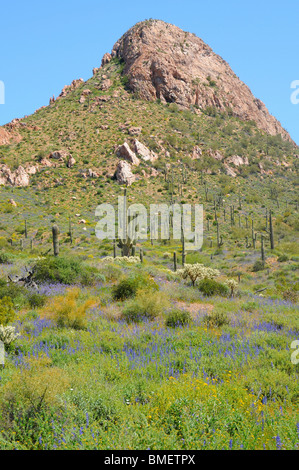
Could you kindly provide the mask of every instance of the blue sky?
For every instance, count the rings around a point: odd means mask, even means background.
[[[42,0],[16,0],[0,5],[0,79],[5,85],[5,104],[0,106],[0,126],[15,118],[30,114],[40,107],[48,104],[50,96],[59,94],[64,85],[70,84],[73,79],[82,77],[85,81],[92,76],[92,68],[100,65],[103,54],[111,51],[113,45],[122,34],[137,22],[150,18],[162,19],[199,36],[230,64],[236,75],[250,87],[254,95],[263,101],[271,112],[290,133],[293,139],[299,144],[299,105],[291,104],[291,83],[299,78],[299,36],[298,32],[299,18],[299,0],[251,0],[245,3],[238,0],[183,0],[152,0],[148,2],[131,0],[110,2],[99,0]]]

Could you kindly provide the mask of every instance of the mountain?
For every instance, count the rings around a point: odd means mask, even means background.
[[[69,85],[64,86],[58,98],[51,97],[48,106],[43,106],[32,115],[17,119],[0,128],[0,185],[8,187],[33,186],[40,191],[44,189],[58,193],[57,186],[64,193],[78,191],[89,182],[94,186],[105,184],[106,188],[102,195],[107,198],[116,193],[115,180],[121,184],[139,184],[143,194],[142,181],[150,178],[153,184],[149,194],[163,195],[162,186],[166,167],[182,165],[193,173],[194,185],[203,174],[209,175],[264,179],[287,174],[289,179],[295,175],[298,149],[288,134],[268,111],[262,102],[254,98],[248,87],[237,78],[227,63],[199,38],[176,27],[158,20],[149,20],[137,24],[124,35],[102,59],[101,66],[93,68],[93,76],[88,80],[76,79]]]
[[[112,50],[111,57],[117,57],[124,60],[125,64],[124,72],[128,77],[128,87],[142,99],[151,100],[159,99],[163,102],[176,103],[184,108],[189,109],[191,105],[199,109],[214,107],[222,111],[229,110],[236,116],[245,121],[255,120],[257,127],[272,135],[281,134],[284,139],[291,140],[289,134],[283,129],[281,125],[268,111],[264,104],[258,99],[253,96],[250,90],[236,75],[227,63],[196,35],[183,31],[179,28],[159,20],[150,20],[135,25],[115,44]]]

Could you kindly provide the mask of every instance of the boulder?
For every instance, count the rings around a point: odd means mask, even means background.
[[[135,139],[133,145],[134,143],[134,149],[137,155],[139,155],[144,161],[148,161],[152,162],[156,160],[158,157],[154,152],[150,150],[143,144],[136,139]]]
[[[117,154],[118,158],[123,159],[132,164],[132,165],[139,166],[140,162],[135,153],[130,149],[129,145],[125,142],[124,144],[120,145],[116,151],[116,156]]]
[[[50,154],[48,158],[56,160],[63,162],[69,155],[69,152],[64,150],[59,150],[61,151],[55,151]]]
[[[237,174],[229,165],[225,164],[224,165],[226,172],[226,174],[229,176],[236,177],[237,175]]]
[[[125,184],[129,186],[134,182],[136,178],[134,174],[133,174],[131,170],[131,166],[127,161],[121,160],[118,164],[115,172],[114,177],[118,182],[120,184]]]
[[[68,160],[67,162],[67,166],[68,168],[72,168],[75,165],[76,161],[72,155],[70,155]]]

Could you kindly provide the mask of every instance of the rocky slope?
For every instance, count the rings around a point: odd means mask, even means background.
[[[284,139],[291,141],[289,134],[283,129],[281,125],[268,111],[264,103],[254,97],[250,90],[235,74],[227,63],[199,38],[193,34],[183,31],[179,28],[159,20],[150,20],[138,24],[131,28],[114,46],[111,54],[105,54],[102,63],[103,67],[113,56],[124,60],[125,64],[124,71],[128,78],[128,87],[141,98],[147,100],[154,100],[159,99],[163,102],[174,102],[184,108],[189,108],[193,105],[200,110],[209,107],[214,107],[224,111],[229,109],[236,116],[245,121],[254,120],[260,129],[272,135],[281,134]]]

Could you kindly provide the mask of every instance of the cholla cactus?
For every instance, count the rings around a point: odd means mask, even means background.
[[[220,275],[220,274],[219,270],[207,267],[202,264],[198,263],[192,265],[190,264],[185,264],[184,268],[177,271],[177,273],[184,279],[188,279],[188,277],[191,281],[193,286],[194,286],[196,281],[198,280],[205,279],[212,279]]]
[[[225,283],[231,290],[231,296],[233,296],[235,291],[236,290],[238,286],[238,282],[236,280],[232,279],[228,279]]]
[[[10,326],[6,326],[0,325],[0,341],[2,341],[6,347],[7,346],[8,346],[12,344],[12,342],[21,334],[15,333],[15,327]]]

